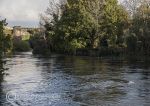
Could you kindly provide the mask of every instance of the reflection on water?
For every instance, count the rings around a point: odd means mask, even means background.
[[[81,57],[63,56],[53,55],[50,57],[34,56],[30,53],[24,53],[20,54],[16,54],[10,58],[6,58],[7,64],[4,65],[4,68],[10,68],[0,73],[0,106],[53,106],[150,106],[150,63],[141,61],[132,61],[126,60],[119,58],[103,58],[85,57]],[[7,100],[5,95],[9,92],[13,92],[10,98],[9,102],[7,97]]]

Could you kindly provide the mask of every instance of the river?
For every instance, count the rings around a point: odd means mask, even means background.
[[[6,70],[0,73],[0,106],[150,106],[150,62],[140,61],[127,60],[119,58],[112,58],[84,57],[68,56],[56,55],[52,55],[49,57],[35,56],[30,53],[19,53],[14,55],[10,57],[5,58],[6,64],[3,66]]]

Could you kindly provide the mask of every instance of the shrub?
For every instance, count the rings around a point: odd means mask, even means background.
[[[18,40],[13,40],[13,51],[20,52],[26,52],[31,50],[30,46],[28,41]]]
[[[29,40],[31,48],[33,49],[33,54],[49,55],[51,53],[50,48],[50,46],[49,46],[47,41],[41,33],[37,33],[35,34],[33,35],[35,36],[31,36]]]
[[[135,52],[137,47],[137,43],[138,41],[137,36],[133,33],[131,33],[128,37],[127,35],[126,41],[128,52]]]

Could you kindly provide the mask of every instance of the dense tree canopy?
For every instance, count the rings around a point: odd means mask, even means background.
[[[150,12],[148,0],[124,0],[123,5],[119,4],[117,0],[67,0],[62,3],[50,2],[50,5],[47,10],[46,15],[42,15],[42,24],[45,28],[46,40],[52,51],[71,52],[75,51],[77,49],[81,48],[94,49],[98,49],[102,47],[109,48],[118,47],[118,48],[122,47],[124,48],[128,47],[129,52],[133,50],[133,51],[140,50],[143,52],[144,49],[149,50],[149,29],[150,31],[149,16]],[[133,47],[134,49],[130,49]]]
[[[122,38],[119,36],[123,35],[124,21],[126,21],[128,17],[127,15],[128,15],[124,8],[118,4],[117,0],[75,0],[67,0],[67,3],[61,5],[59,9],[61,13],[60,12],[56,14],[56,12],[52,14],[47,14],[50,15],[49,17],[53,16],[51,22],[45,21],[45,25],[46,29],[49,34],[49,36],[53,36],[55,44],[52,46],[56,45],[60,50],[60,47],[65,50],[69,49],[71,47],[80,48],[84,47],[91,48],[96,48],[99,46],[100,42],[102,39],[104,37],[110,40],[110,45],[115,45],[117,42],[117,37],[118,39]],[[49,8],[49,10],[47,13],[51,12]],[[57,45],[56,42],[60,42]],[[120,26],[121,27],[123,28],[121,30]]]

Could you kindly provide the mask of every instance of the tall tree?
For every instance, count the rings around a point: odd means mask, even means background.
[[[3,53],[7,52],[11,47],[12,46],[11,37],[10,35],[6,35],[4,32],[4,26],[6,26],[7,25],[6,20],[5,18],[5,20],[1,20],[0,23],[0,57],[2,57]]]
[[[73,49],[86,47],[87,48],[97,48],[99,43],[103,38],[104,37],[110,40],[111,44],[116,44],[116,39],[120,37],[119,36],[123,34],[124,23],[127,19],[127,14],[125,10],[120,6],[118,4],[117,0],[67,0],[66,3],[56,6],[57,8],[54,12],[49,10],[51,10],[52,9],[48,9],[48,15],[53,18],[50,18],[50,20],[51,21],[44,21],[45,23],[44,25],[46,29],[47,34],[50,38],[50,42],[54,42],[51,45],[55,48],[65,50],[69,49],[73,47]],[[118,28],[122,28],[121,30]],[[45,18],[48,19],[49,19],[49,18]]]
[[[102,29],[102,23],[106,20],[103,18],[104,14],[104,9],[105,5],[106,5],[104,0],[83,0],[83,12],[85,20],[84,19],[85,26],[84,24],[84,29],[83,29],[87,34],[86,33],[86,38],[88,42],[87,42],[90,48],[95,48],[97,47],[99,42],[99,39],[103,34],[101,27]]]
[[[124,8],[120,5],[119,5],[117,0],[105,0],[104,14],[103,19],[104,20],[102,24],[102,28],[105,38],[107,38],[109,42],[110,47],[111,46],[116,46],[114,45],[119,44],[123,43],[123,38],[122,40],[123,34],[123,32],[126,27],[127,27],[128,21],[128,14]]]
[[[143,53],[149,54],[150,52],[149,53],[150,49],[150,42],[149,44],[150,36],[150,5],[148,5],[148,2],[147,4],[143,4],[140,6],[139,7],[137,10],[137,12],[134,17],[133,20],[133,25],[131,30],[137,35],[139,41],[141,41],[142,45]]]

